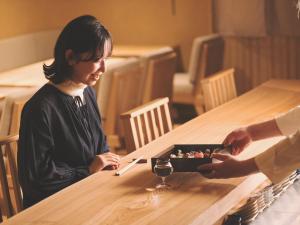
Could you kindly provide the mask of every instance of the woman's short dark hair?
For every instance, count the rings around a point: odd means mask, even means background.
[[[78,61],[85,61],[96,60],[102,57],[104,53],[104,49],[105,42],[110,41],[110,55],[112,50],[112,39],[110,34],[107,30],[95,17],[89,15],[85,15],[76,18],[67,24],[62,31],[59,36],[56,43],[54,53],[54,62],[48,66],[44,64],[43,67],[45,77],[54,83],[58,84],[71,77],[72,69],[67,60],[64,52],[69,49],[73,51],[75,60]],[[89,58],[82,60],[79,55],[85,52],[89,52]]]

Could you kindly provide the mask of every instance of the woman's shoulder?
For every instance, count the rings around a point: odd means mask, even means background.
[[[85,89],[85,92],[90,96],[94,98],[96,98],[96,93],[93,87],[89,86],[88,85]]]
[[[93,87],[89,86],[87,86],[84,91],[84,96],[88,98],[95,104],[97,104],[96,101],[97,103],[96,93]]]
[[[37,111],[39,112],[51,109],[52,108],[56,108],[58,102],[60,97],[61,97],[61,93],[53,86],[50,84],[46,84],[38,90],[27,102],[24,107],[24,111],[28,111],[33,112]]]

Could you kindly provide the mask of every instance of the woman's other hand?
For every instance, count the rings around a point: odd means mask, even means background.
[[[239,177],[248,175],[252,173],[258,172],[258,169],[255,162],[254,158],[249,159],[241,161],[237,160],[233,157],[229,155],[227,155],[216,153],[212,153],[212,157],[221,161],[222,162],[216,163],[211,163],[202,165],[198,167],[198,171],[205,177],[210,179],[217,178],[226,178]]]
[[[248,132],[247,128],[240,128],[233,131],[228,135],[227,136],[223,142],[224,145],[227,146],[231,145],[232,147],[232,153],[233,155],[237,155],[241,152],[252,142],[252,138],[250,133]]]
[[[90,175],[101,170],[105,168],[112,169],[116,169],[119,167],[120,163],[120,157],[114,153],[108,152],[107,153],[96,155],[94,159],[90,165],[89,168]]]

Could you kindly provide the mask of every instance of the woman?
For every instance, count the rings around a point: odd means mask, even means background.
[[[91,86],[95,84],[105,69],[105,59],[111,55],[112,47],[112,40],[108,31],[93,16],[85,15],[72,20],[62,31],[56,43],[54,55],[54,62],[49,66],[44,65],[44,73],[49,82],[40,89],[26,104],[22,112],[18,156],[18,162],[19,178],[23,193],[23,206],[26,208],[64,188],[88,176],[105,168],[117,169],[120,161],[119,156],[109,152],[105,136],[102,129],[100,115],[96,101],[95,94]]]

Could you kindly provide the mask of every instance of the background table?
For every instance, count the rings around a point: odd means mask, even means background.
[[[169,47],[170,46],[160,45],[115,45],[113,50],[112,55],[114,57],[139,57],[152,52],[157,51],[165,47]]]

